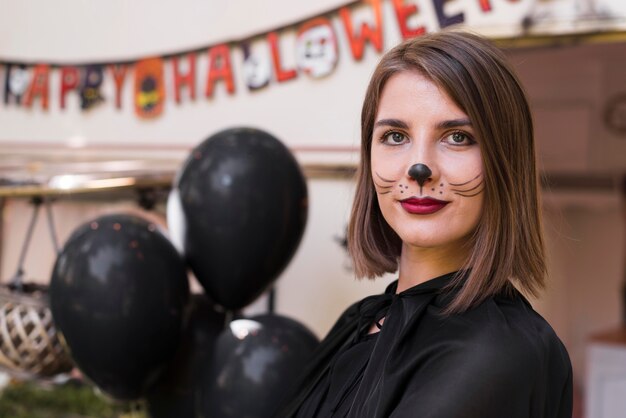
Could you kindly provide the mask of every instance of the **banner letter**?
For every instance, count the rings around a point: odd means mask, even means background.
[[[206,98],[211,98],[213,94],[215,83],[221,79],[223,79],[226,85],[227,92],[232,95],[235,91],[235,88],[231,63],[230,58],[230,51],[228,45],[222,44],[210,48],[209,53],[209,69],[205,94]]]
[[[353,56],[356,60],[361,60],[363,56],[364,48],[366,40],[370,42],[378,52],[382,52],[383,45],[382,24],[382,17],[380,0],[368,0],[372,7],[375,19],[375,26],[372,27],[363,21],[360,30],[360,34],[355,32],[353,28],[351,15],[348,7],[343,7],[338,11],[343,22],[350,45]]]
[[[407,39],[422,35],[426,32],[425,28],[422,26],[415,28],[409,28],[407,25],[407,21],[410,16],[418,12],[418,8],[416,4],[405,5],[403,0],[393,0],[393,4],[395,12],[400,29],[403,39]]]
[[[122,90],[125,79],[128,67],[129,66],[121,64],[123,65],[110,65],[109,67],[114,80],[115,90],[115,104],[116,108],[121,109],[121,98]]]
[[[196,85],[195,81],[196,57],[195,53],[189,53],[187,56],[187,70],[185,74],[182,73],[180,62],[181,57],[177,57],[173,58],[174,87],[175,101],[179,104],[181,101],[181,87],[186,86],[189,90],[190,99],[195,100],[196,96]]]
[[[283,82],[294,78],[298,75],[295,69],[286,69],[282,68],[280,56],[279,41],[277,32],[271,32],[267,34],[267,39],[270,46],[274,67],[276,78],[278,82]]]
[[[77,67],[63,67],[61,70],[61,80],[60,103],[60,108],[65,110],[65,102],[66,96],[69,91],[74,90],[78,86],[79,80],[79,73]]]
[[[434,0],[434,5],[439,23],[440,24],[440,28],[444,28],[452,25],[464,22],[464,14],[460,13],[453,16],[447,16],[444,11],[445,3],[449,0]]]
[[[490,0],[479,0],[480,6],[482,11],[487,12],[492,10],[492,6],[491,5]]]
[[[31,85],[25,95],[25,106],[31,107],[35,98],[40,97],[43,110],[48,110],[49,75],[49,66],[46,64],[39,64],[34,67]]]

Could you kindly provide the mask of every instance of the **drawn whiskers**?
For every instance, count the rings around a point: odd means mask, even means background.
[[[375,175],[383,182],[387,183],[391,183],[393,184],[388,185],[384,185],[378,184],[375,180],[374,183],[377,189],[377,193],[382,195],[385,194],[391,193],[391,190],[395,181],[396,180],[392,180],[386,179],[381,176],[376,172]]]
[[[455,183],[448,183],[454,188],[450,189],[456,194],[465,197],[472,197],[477,195],[481,193],[484,189],[483,184],[482,173],[480,173],[470,180],[466,182],[454,184]],[[478,182],[476,183],[476,179]]]
[[[383,194],[387,194],[391,192],[392,186],[382,186],[374,182],[374,185],[375,183],[377,193],[382,195]]]

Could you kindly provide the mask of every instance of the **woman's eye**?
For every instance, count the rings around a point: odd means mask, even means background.
[[[448,144],[455,145],[468,145],[474,143],[473,139],[467,134],[466,134],[462,132],[453,132],[444,138]]]
[[[404,143],[407,139],[405,135],[399,132],[390,132],[383,135],[383,142],[390,145],[396,145]]]

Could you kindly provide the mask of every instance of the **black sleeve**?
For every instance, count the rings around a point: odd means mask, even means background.
[[[541,358],[534,350],[524,350],[509,341],[501,341],[495,344],[459,340],[456,344],[433,348],[433,352],[415,375],[406,384],[406,389],[390,417],[395,418],[407,418],[412,417],[431,418],[571,418],[572,408],[571,366],[568,358]],[[563,368],[569,364],[569,370]]]

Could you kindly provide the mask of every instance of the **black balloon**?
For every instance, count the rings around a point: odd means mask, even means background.
[[[295,158],[283,144],[268,133],[253,128],[237,128],[218,132],[194,149],[181,172],[177,185],[186,222],[184,249],[190,267],[210,297],[224,307],[235,310],[246,306],[266,290],[286,266],[295,252],[302,236],[307,218],[307,191],[305,179]]]
[[[172,245],[155,225],[139,217],[127,215],[107,215],[82,225],[70,237],[56,261],[50,283],[50,302],[54,321],[61,332],[74,360],[84,374],[105,392],[118,399],[131,400],[142,396],[175,353],[181,332],[184,308],[190,295],[185,264]]]
[[[167,370],[161,377],[155,387],[150,392],[147,397],[149,411],[152,418],[195,418],[200,416],[201,396],[204,379],[211,361],[216,339],[225,326],[225,315],[214,310],[213,304],[203,295],[198,294],[192,296],[187,319],[180,345],[174,358],[168,366]]]
[[[270,418],[280,405],[283,398],[306,365],[318,343],[317,339],[309,330],[299,323],[291,319],[275,315],[265,315],[232,321],[219,337],[216,344],[210,371],[206,376],[205,390],[203,392],[203,417],[220,418]]]

